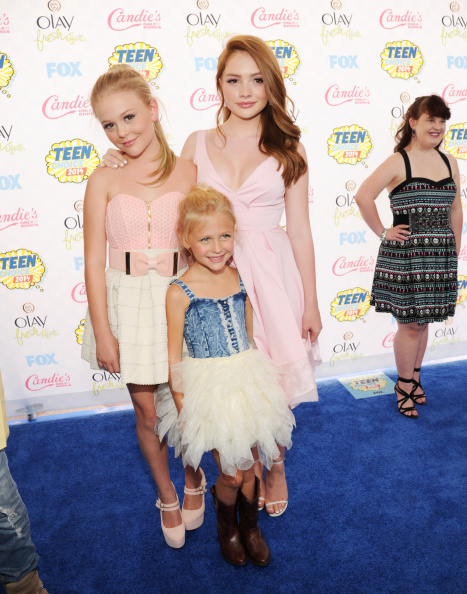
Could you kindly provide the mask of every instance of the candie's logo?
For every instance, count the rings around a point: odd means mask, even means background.
[[[38,284],[42,279],[46,271],[46,269],[39,255],[23,248],[0,254],[0,282],[9,289],[28,289],[33,286],[40,288]]]
[[[9,59],[7,54],[0,52],[0,86],[2,93],[10,97],[11,95],[7,93],[6,89],[9,85],[14,76],[15,71],[10,60]]]
[[[271,41],[266,41],[266,44],[270,47],[279,63],[283,78],[286,79],[292,77],[299,67],[301,62],[298,53],[293,45],[281,39]]]
[[[125,63],[130,65],[143,75],[146,80],[150,82],[155,80],[159,75],[163,68],[163,63],[157,49],[142,42],[120,45],[116,47],[114,52],[108,61],[110,66],[122,63]]]
[[[367,86],[361,87],[355,85],[351,88],[343,88],[338,85],[340,84],[333,84],[326,90],[325,97],[326,103],[331,106],[338,106],[349,102],[353,102],[356,104],[369,104],[370,91]]]
[[[353,165],[360,162],[364,162],[372,148],[372,142],[367,130],[354,124],[349,126],[344,126],[334,129],[332,134],[328,140],[328,154],[332,157],[340,164],[348,164]]]
[[[371,391],[378,391],[384,388],[388,383],[388,381],[382,377],[376,376],[364,376],[366,377],[361,377],[350,382],[350,385],[352,389],[366,392]]]
[[[391,9],[386,9],[381,13],[379,21],[382,28],[390,30],[405,26],[410,29],[417,28],[422,28],[422,16],[420,12],[411,12],[409,9],[402,13],[395,12]]]
[[[339,322],[352,322],[364,316],[368,311],[370,307],[370,297],[369,292],[359,287],[339,292],[331,303],[331,315],[336,318]]]
[[[443,90],[442,96],[444,100],[448,105],[456,103],[463,101],[467,99],[467,87],[461,88],[457,88],[453,83],[449,83]]]
[[[340,256],[334,263],[332,267],[332,271],[335,276],[342,276],[353,272],[357,272],[361,273],[366,272],[372,272],[375,262],[373,256],[367,257],[362,255],[358,258],[352,260],[347,258],[346,256]]]
[[[58,95],[50,95],[44,102],[42,106],[42,112],[45,117],[49,119],[58,119],[71,114],[76,114],[80,116],[85,116],[92,115],[92,110],[90,106],[89,100],[80,95],[78,95],[71,100],[61,100]]]
[[[458,296],[457,300],[456,305],[462,304],[467,301],[467,276],[462,275],[458,275]]]
[[[76,342],[80,345],[82,345],[83,341],[84,328],[85,324],[85,319],[82,319],[80,323],[76,329],[75,328],[75,332]]]
[[[59,142],[52,145],[52,147],[46,158],[47,170],[48,174],[54,177],[62,183],[80,183],[88,178],[96,168],[100,162],[99,156],[92,144],[80,139],[73,139]]]
[[[285,27],[299,27],[299,13],[295,10],[288,10],[284,8],[277,11],[267,11],[264,6],[255,9],[251,16],[251,22],[254,27],[258,29],[265,29],[277,25],[281,25]]]
[[[0,232],[10,227],[18,225],[22,228],[36,226],[38,225],[37,218],[38,217],[37,212],[33,207],[27,208],[18,207],[16,210],[12,208],[3,213],[0,214]]]
[[[8,33],[10,32],[9,25],[10,24],[8,15],[6,13],[2,13],[1,15],[0,13],[0,33]]]
[[[393,78],[409,79],[416,76],[420,71],[424,63],[423,57],[418,46],[407,40],[397,41],[388,42],[380,55],[381,59],[381,67]]]
[[[141,26],[145,29],[161,29],[161,15],[157,10],[151,11],[143,9],[138,14],[127,12],[121,8],[117,8],[110,13],[107,20],[109,28],[115,31],[122,31]]]
[[[467,122],[452,125],[445,136],[444,141],[444,147],[446,151],[451,154],[457,159],[467,159]]]
[[[197,88],[192,94],[190,98],[190,103],[191,107],[195,110],[200,111],[206,110],[213,107],[217,107],[221,104],[220,97],[216,93],[212,93],[206,92],[205,88]]]
[[[50,387],[58,388],[71,386],[69,374],[63,374],[55,373],[48,377],[41,377],[37,374],[32,375],[26,379],[25,384],[26,388],[31,391],[37,391],[41,390],[45,388],[52,388]]]
[[[87,301],[87,296],[86,287],[84,282],[80,282],[74,286],[71,292],[71,296],[73,300],[77,303],[86,303]]]

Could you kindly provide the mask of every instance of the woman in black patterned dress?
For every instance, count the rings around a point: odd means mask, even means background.
[[[393,155],[380,165],[371,176],[364,181],[355,198],[365,221],[381,240],[372,289],[371,302],[378,312],[390,312],[397,319],[397,330],[394,340],[394,348],[398,377],[395,389],[400,413],[410,418],[419,417],[414,405],[426,404],[426,396],[420,384],[419,374],[428,339],[428,323],[442,321],[454,315],[457,292],[457,257],[462,233],[462,209],[460,195],[459,169],[455,158],[438,151],[445,135],[446,123],[451,114],[443,99],[437,95],[418,97],[407,111],[396,136],[397,144]],[[385,228],[379,217],[374,201],[385,187],[389,193],[390,205],[394,218],[392,227]]]

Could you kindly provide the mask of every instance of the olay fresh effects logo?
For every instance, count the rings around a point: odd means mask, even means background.
[[[157,49],[142,42],[118,45],[108,61],[110,66],[123,63],[131,65],[134,68],[149,82],[155,81],[161,72],[164,65]]]
[[[453,318],[448,318],[444,323],[446,327],[435,330],[433,339],[430,344],[430,350],[433,351],[438,347],[442,345],[449,344],[454,344],[460,342],[461,338],[458,334],[459,327],[450,327],[453,322]]]
[[[231,36],[231,33],[227,31],[222,31],[218,28],[221,18],[221,13],[218,14],[206,12],[209,8],[209,4],[208,0],[197,0],[196,5],[199,11],[189,13],[186,17],[187,28],[185,36],[186,41],[189,46],[193,46],[194,40],[206,37],[213,39],[220,42],[225,38]]]
[[[279,63],[283,78],[293,81],[290,77],[293,76],[299,67],[301,62],[298,54],[294,46],[288,42],[281,39],[265,42],[270,47]]]
[[[359,258],[349,258],[346,256],[341,256],[335,260],[332,267],[332,271],[335,276],[343,276],[350,273],[355,272],[363,273],[368,272],[373,272],[375,261],[372,256],[361,255]]]
[[[21,289],[26,290],[34,286],[41,288],[39,284],[46,272],[46,267],[38,254],[23,248],[0,254],[0,283],[9,289]]]
[[[393,137],[395,137],[406,111],[406,107],[405,106],[411,102],[411,95],[407,92],[401,92],[400,97],[401,105],[396,105],[392,107],[390,112],[391,116],[390,130]]]
[[[0,152],[2,152],[9,155],[13,155],[17,152],[22,152],[26,150],[24,146],[20,143],[14,142],[10,138],[12,137],[13,125],[0,125]]]
[[[38,226],[38,217],[37,212],[33,207],[25,208],[22,207],[14,208],[3,206],[0,212],[0,232],[11,227],[18,226],[22,228]]]
[[[361,38],[362,34],[358,30],[351,28],[351,23],[354,15],[341,11],[342,4],[341,0],[331,0],[330,4],[332,11],[324,13],[321,17],[322,27],[320,36],[323,44],[326,45],[335,37],[339,38],[343,37],[349,41],[352,41],[357,38]]]
[[[467,86],[462,87],[458,87],[454,84],[450,83],[443,89],[442,96],[444,100],[447,104],[452,104],[457,103],[463,101],[467,99]]]
[[[417,74],[418,75],[424,63],[424,58],[418,46],[407,40],[395,41],[388,42],[380,55],[381,59],[381,68],[389,74],[391,78],[400,78],[406,80],[413,77],[418,81]]]
[[[325,91],[325,100],[327,104],[334,107],[342,105],[346,103],[352,102],[355,104],[370,104],[370,92],[367,86],[361,87],[355,84],[352,88],[348,87],[347,88],[343,87],[338,84],[333,84]]]
[[[456,305],[463,304],[467,301],[467,276],[462,275],[458,275],[458,296],[457,300]]]
[[[32,315],[35,310],[35,306],[30,302],[26,302],[22,308],[26,315],[22,314],[14,320],[15,330],[15,339],[18,345],[22,347],[25,341],[33,337],[39,337],[48,340],[53,336],[57,336],[58,332],[54,330],[50,330],[45,327],[48,316]]]
[[[106,371],[100,371],[92,374],[93,384],[92,390],[97,397],[101,391],[112,389],[117,389],[122,390],[126,388],[126,385],[121,382],[121,377],[119,373],[110,373]]]
[[[359,209],[355,201],[355,197],[356,183],[352,180],[348,180],[345,185],[347,192],[337,196],[335,200],[336,207],[333,216],[334,225],[339,226],[349,220],[353,220],[356,218],[363,220]]]
[[[9,24],[10,24],[9,20],[9,16],[6,13],[2,12],[4,13],[0,13],[0,34],[3,33],[10,33]]]
[[[33,374],[26,379],[25,384],[26,388],[30,391],[38,391],[47,388],[58,388],[67,387],[71,386],[71,379],[69,374],[54,373],[47,377],[42,377],[37,374]]]
[[[372,142],[369,134],[367,130],[357,125],[353,124],[349,126],[343,126],[334,129],[332,134],[327,141],[328,147],[328,155],[335,159],[340,164],[348,164],[353,165],[360,162],[365,163],[364,161],[368,156],[372,148]]]
[[[15,71],[11,62],[7,54],[0,51],[0,88],[3,94],[10,98],[11,95],[7,89],[14,77]]]
[[[449,129],[444,139],[444,148],[448,153],[452,154],[455,158],[464,160],[467,159],[467,122],[462,123],[453,124]]]
[[[441,17],[442,28],[441,33],[441,37],[443,45],[447,45],[448,41],[457,38],[467,41],[467,16],[459,14],[460,8],[460,4],[457,2],[451,2],[449,6],[451,14],[446,14]]]
[[[58,119],[68,115],[75,114],[81,116],[88,116],[92,115],[92,110],[90,106],[89,100],[78,94],[72,99],[62,99],[57,95],[55,94],[48,97],[44,102],[42,106],[42,112],[44,116],[49,119]]]
[[[74,45],[79,42],[83,42],[87,39],[81,34],[72,32],[71,28],[74,20],[74,16],[56,14],[61,10],[60,2],[53,0],[47,5],[51,13],[47,15],[42,15],[37,18],[36,23],[38,29],[35,41],[38,50],[43,51],[46,43],[52,43],[56,41],[63,41],[70,45]]]
[[[258,29],[265,29],[274,26],[280,25],[284,27],[299,27],[299,19],[300,21],[299,13],[295,10],[289,10],[285,8],[276,11],[272,11],[262,6],[253,11],[250,19],[253,26]]]
[[[419,12],[413,12],[409,10],[396,12],[390,8],[385,10],[381,13],[379,21],[382,28],[387,30],[394,29],[401,27],[406,27],[410,29],[422,29],[422,14]]]
[[[61,141],[54,144],[45,159],[47,166],[47,170],[48,174],[54,177],[61,183],[80,183],[87,179],[100,163],[100,158],[93,145],[82,139],[74,138],[76,139]]]
[[[346,360],[350,359],[354,360],[360,358],[364,356],[363,353],[357,351],[359,350],[360,342],[352,340],[354,336],[352,332],[346,332],[343,336],[343,342],[336,343],[333,347],[333,352],[330,358],[329,363],[331,367],[338,361]]]
[[[205,88],[197,88],[192,94],[190,98],[190,104],[193,109],[199,111],[203,111],[209,109],[213,107],[217,107],[221,104],[220,97],[215,93],[211,93],[207,92]]]
[[[137,27],[143,27],[143,29],[161,29],[161,14],[156,10],[148,10],[144,9],[137,13],[128,11],[118,7],[109,14],[107,21],[109,28],[115,31],[122,31]]]
[[[359,287],[354,288],[338,292],[331,304],[331,315],[336,318],[339,322],[352,322],[363,317],[368,311],[370,307],[370,296],[369,292]]]
[[[83,200],[75,201],[74,207],[76,211],[74,215],[66,217],[64,221],[65,231],[65,237],[63,241],[66,249],[70,251],[75,244],[83,240],[83,219],[82,221]]]

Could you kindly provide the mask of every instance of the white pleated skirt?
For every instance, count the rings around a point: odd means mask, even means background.
[[[149,385],[160,384],[168,381],[167,323],[166,318],[166,294],[170,282],[185,272],[186,268],[180,271],[179,275],[171,277],[161,276],[151,269],[145,276],[133,277],[113,268],[108,268],[106,272],[107,308],[110,327],[119,344],[121,382],[125,384],[132,383],[140,385]],[[96,356],[96,342],[88,308],[86,315],[81,355],[90,365],[92,369],[99,369]],[[166,251],[166,249],[141,250],[152,258]]]

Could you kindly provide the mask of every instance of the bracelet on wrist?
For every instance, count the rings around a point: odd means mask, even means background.
[[[387,232],[387,229],[385,228],[384,227],[380,237],[380,240],[383,241],[385,240]]]

